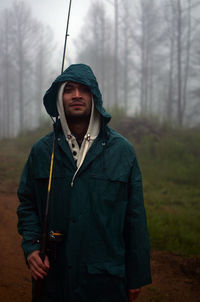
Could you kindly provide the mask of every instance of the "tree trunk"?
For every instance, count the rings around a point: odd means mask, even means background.
[[[169,72],[169,82],[168,93],[168,97],[166,106],[167,118],[170,123],[172,121],[173,107],[173,91],[174,83],[173,79],[174,73],[174,54],[175,36],[174,28],[175,28],[173,13],[173,5],[172,1],[174,0],[171,0],[171,7],[172,19],[172,23],[170,27],[170,53]]]
[[[118,0],[114,0],[114,4],[115,20],[115,25],[114,45],[115,49],[114,50],[114,73],[113,77],[114,83],[113,88],[114,86],[114,101],[116,108],[118,105],[118,84],[119,86],[118,79],[118,66],[119,44],[118,38],[119,26],[119,19],[118,4]]]
[[[189,76],[190,64],[190,58],[191,40],[191,0],[188,0],[188,10],[187,17],[188,21],[187,28],[187,38],[186,55],[185,73],[185,75],[183,87],[183,98],[182,111],[182,115],[184,115],[186,107],[187,97],[188,80]]]
[[[182,102],[182,17],[181,0],[177,0],[177,42],[177,58],[178,80],[178,90],[177,109],[177,121],[179,126],[182,126],[183,121]]]
[[[124,57],[123,59],[124,73],[123,77],[124,81],[123,89],[124,93],[123,101],[124,103],[125,113],[128,113],[128,107],[129,89],[129,65],[128,67],[129,61],[129,48],[130,50],[129,41],[129,33],[128,29],[130,17],[129,16],[128,7],[126,4],[126,2],[123,3],[124,7],[124,26],[123,30],[124,42]]]

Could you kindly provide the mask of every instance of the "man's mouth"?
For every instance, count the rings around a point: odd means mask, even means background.
[[[73,103],[69,106],[72,107],[81,107],[85,105],[82,103],[76,102],[74,103]]]

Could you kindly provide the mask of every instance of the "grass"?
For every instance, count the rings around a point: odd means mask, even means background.
[[[151,286],[148,287],[149,295],[148,299],[150,299],[147,301],[152,302],[158,302],[162,301],[162,296],[159,290],[155,288],[155,287],[151,285]]]
[[[143,176],[144,196],[147,215],[152,249],[167,250],[184,255],[200,255],[200,131],[197,129],[187,129],[183,130],[170,128],[156,135],[145,135],[135,141],[133,137],[128,137],[133,143],[136,150]],[[8,192],[12,187],[16,190],[21,172],[30,149],[35,140],[47,133],[50,129],[46,125],[37,131],[26,133],[15,139],[9,140],[1,140],[0,154],[1,158],[0,167],[0,179],[1,191]]]
[[[154,136],[144,137],[139,144],[135,145],[143,175],[144,196],[147,213],[151,244],[153,248],[172,251],[180,254],[187,255],[191,254],[196,255],[200,255],[200,134],[198,130],[183,130],[172,131],[155,140]]]
[[[51,131],[51,130],[47,124],[44,124],[39,130],[26,132],[20,135],[14,139],[2,139],[0,142],[0,156],[1,160],[0,165],[0,192],[16,192],[17,188],[24,165],[30,151],[31,147],[36,140],[47,133]]]

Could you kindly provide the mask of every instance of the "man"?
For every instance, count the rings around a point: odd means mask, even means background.
[[[57,118],[54,128],[54,132],[44,137],[34,144],[23,172],[18,192],[20,203],[18,210],[19,221],[18,226],[19,233],[23,236],[22,247],[33,278],[33,301],[72,302],[131,302],[136,300],[142,286],[151,283],[149,251],[149,243],[143,199],[141,174],[132,145],[118,133],[107,126],[111,116],[103,109],[101,94],[95,77],[90,67],[82,64],[76,64],[70,66],[65,72],[56,79],[44,97],[44,105],[49,115]],[[48,232],[53,235],[49,241],[55,240],[53,247],[49,248],[43,262],[39,256],[41,233],[43,224],[52,149],[55,134],[55,143],[53,171],[48,218]],[[43,278],[42,296],[36,295],[35,284]],[[61,238],[56,244],[56,238]]]

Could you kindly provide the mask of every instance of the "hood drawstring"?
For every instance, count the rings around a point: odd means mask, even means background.
[[[106,127],[104,119],[103,118],[101,119],[102,125],[102,135],[103,141],[102,143],[103,149],[102,153],[103,157],[103,169],[105,173],[106,167],[105,153],[106,143]]]
[[[71,187],[73,187],[74,181],[75,178],[79,170],[82,165],[85,158],[87,152],[89,148],[90,140],[90,134],[86,134],[88,135],[85,135],[84,139],[85,141],[85,145],[81,159],[78,167],[74,175],[73,176],[71,183]]]

